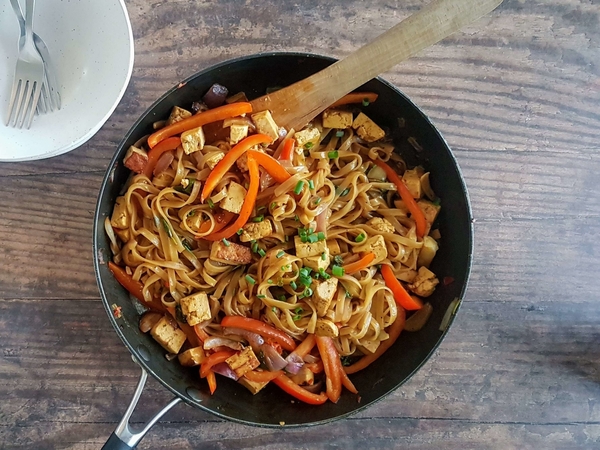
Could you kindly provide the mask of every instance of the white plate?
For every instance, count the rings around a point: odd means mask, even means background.
[[[46,42],[56,72],[63,106],[60,111],[34,117],[30,130],[6,127],[9,99],[18,51],[19,26],[9,1],[0,1],[0,161],[26,161],[56,156],[77,148],[91,138],[102,126],[113,112],[122,97],[131,77],[134,57],[134,49],[131,25],[123,0],[47,0],[35,2],[34,31]],[[22,10],[25,2],[21,0]]]

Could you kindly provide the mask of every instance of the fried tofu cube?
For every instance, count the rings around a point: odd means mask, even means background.
[[[406,186],[413,197],[418,200],[423,196],[423,192],[420,179],[423,175],[423,169],[419,167],[405,171],[402,178]]]
[[[367,351],[366,352],[365,354],[372,353],[370,354],[375,353],[375,352],[379,346],[381,341],[377,340],[378,341],[368,340],[363,341],[365,342],[360,342],[361,348]]]
[[[235,94],[231,96],[226,98],[225,102],[228,104],[239,102],[245,102],[249,101],[246,95],[243,91]]]
[[[251,118],[256,126],[258,132],[266,135],[270,137],[274,141],[279,138],[279,127],[275,122],[269,110],[265,110],[251,115]]]
[[[244,377],[240,377],[242,378],[239,378],[238,382],[245,387],[254,395],[256,394],[264,388],[269,382],[255,382],[251,381]]]
[[[439,248],[438,244],[436,240],[429,236],[423,236],[423,245],[419,252],[417,263],[418,267],[422,266],[429,267]]]
[[[238,377],[242,377],[246,373],[260,366],[260,362],[254,353],[251,347],[247,346],[240,352],[233,355],[225,360],[225,361],[235,373]]]
[[[151,336],[167,351],[173,354],[177,354],[186,340],[186,335],[182,330],[173,326],[167,317],[163,316],[151,329]]]
[[[241,157],[236,160],[236,164],[240,171],[244,172],[248,172],[249,168],[248,167],[247,159],[247,155],[245,152]],[[265,153],[264,149],[260,146],[255,146],[251,148],[251,150],[260,152]]]
[[[427,297],[431,295],[434,291],[439,282],[435,274],[425,267],[424,266],[419,268],[418,272],[416,277],[412,283],[408,285],[408,288],[417,295],[421,297]]]
[[[248,136],[249,129],[248,125],[237,125],[235,124],[230,126],[230,144],[236,144]]]
[[[187,350],[178,355],[179,362],[182,366],[191,367],[200,365],[206,357],[205,353],[202,347],[196,347]]]
[[[415,279],[417,276],[417,271],[413,269],[406,269],[408,270],[403,270],[396,274],[396,276],[398,279],[407,283],[412,283]]]
[[[120,196],[116,198],[112,216],[110,222],[112,227],[118,229],[124,229],[128,228],[129,220],[129,215],[127,209],[125,196]]]
[[[423,213],[427,222],[426,234],[428,234],[439,213],[442,207],[422,198],[421,200],[417,201],[417,204]]]
[[[352,251],[355,253],[371,252],[375,254],[375,258],[371,265],[377,264],[386,259],[388,254],[386,245],[384,237],[382,235],[378,235],[368,238],[362,245],[353,247]]]
[[[393,233],[396,231],[392,223],[385,219],[384,218],[374,217],[367,222],[367,225],[380,232]]]
[[[199,292],[192,295],[185,297],[180,300],[180,304],[182,312],[185,317],[188,324],[192,326],[211,319],[211,312],[207,294],[203,292]]]
[[[367,142],[374,142],[378,140],[383,138],[385,134],[384,130],[379,127],[375,122],[371,120],[368,116],[361,112],[354,120],[352,126],[356,131],[360,138]]]
[[[319,318],[321,319],[317,319],[316,324],[315,331],[315,335],[320,336],[329,337],[333,338],[339,336],[339,328],[331,320],[325,319]]]
[[[148,160],[148,156],[146,152],[142,149],[138,148],[134,146],[130,146],[124,158],[123,162],[124,166],[128,168],[132,171],[136,173],[142,173],[147,165]]]
[[[338,284],[338,279],[334,277],[316,284],[313,295],[313,299],[316,304],[317,314],[320,316],[325,316],[334,297],[336,293]]]
[[[314,127],[312,127],[299,131],[294,134],[294,138],[296,141],[297,147],[301,149],[307,148],[311,148],[319,144],[320,136],[321,134],[318,128]]]
[[[131,233],[129,229],[125,229],[114,229],[115,234],[120,238],[123,243],[127,243],[130,239],[131,237]]]
[[[336,239],[334,239],[326,241],[328,249],[329,249],[329,254],[332,256],[340,255],[341,254],[341,250],[339,244]]]
[[[167,126],[185,119],[192,116],[191,112],[178,106],[174,106],[167,120],[166,126],[167,124]]]
[[[298,385],[312,385],[314,382],[314,374],[308,367],[304,366],[294,375],[290,375],[290,379]]]
[[[247,194],[247,190],[244,187],[237,183],[233,181],[229,183],[225,197],[221,200],[219,204],[221,208],[232,213],[239,214],[242,208],[245,198]]]
[[[240,236],[240,242],[249,242],[253,240],[258,240],[270,236],[273,231],[272,225],[269,220],[264,220],[261,222],[256,223],[254,222],[250,222],[243,226],[242,230],[242,234]]]
[[[342,129],[351,128],[353,121],[353,116],[351,111],[342,110],[336,109],[328,109],[323,112],[322,119],[323,127],[327,128]]]
[[[186,131],[181,134],[181,143],[185,153],[189,155],[190,154],[201,150],[204,148],[205,140],[205,136],[202,127],[199,127]]]
[[[308,267],[317,272],[318,272],[322,269],[325,270],[329,267],[330,261],[330,256],[328,247],[325,247],[325,249],[320,255],[303,258],[302,260],[305,267]]]
[[[313,256],[320,256],[327,248],[327,244],[325,240],[312,243],[308,242],[304,243],[300,240],[302,239],[298,236],[294,236],[294,240],[296,251],[296,255],[300,258],[305,258]]]
[[[207,166],[212,170],[213,170],[216,165],[224,158],[225,154],[225,152],[221,151],[215,151],[213,152],[207,153],[204,160]]]
[[[210,259],[224,264],[233,265],[242,265],[252,263],[252,254],[251,249],[242,245],[232,242],[228,242],[229,245],[225,245],[222,241],[217,241],[212,244],[211,248]]]

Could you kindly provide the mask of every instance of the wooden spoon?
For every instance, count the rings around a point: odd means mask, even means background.
[[[286,128],[299,130],[325,109],[343,96],[421,50],[436,43],[466,25],[495,9],[503,0],[435,0],[420,10],[344,59],[307,78],[275,92],[251,101],[254,111],[270,110],[277,124]]]

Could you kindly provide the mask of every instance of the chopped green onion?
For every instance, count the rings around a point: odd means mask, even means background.
[[[342,266],[344,262],[343,263],[343,259],[340,255],[336,255],[334,258],[334,261],[336,265]]]
[[[368,98],[364,98],[362,102],[362,105],[365,106],[369,106],[370,102],[369,102]]]
[[[266,254],[265,250],[264,250],[261,248],[259,248],[257,252],[260,256],[260,257],[264,257]]]
[[[264,206],[260,206],[255,210],[258,212],[266,208],[266,206],[262,205]]]
[[[321,203],[322,199],[321,197],[317,197],[314,202],[315,202],[315,206],[317,206]]]
[[[256,281],[251,275],[247,274],[245,277],[246,281],[252,285],[253,285],[257,282]]]
[[[227,239],[223,238],[222,241],[225,246],[228,247],[230,246],[230,242]]]
[[[282,287],[284,284],[284,282],[282,278],[279,278],[278,282],[277,283],[278,286]]]
[[[321,260],[326,261],[327,257],[325,252],[324,251],[321,255]]]
[[[210,209],[214,209],[215,207],[215,205],[213,201],[209,198],[207,201],[208,205]]]
[[[345,295],[346,298],[352,298],[352,293],[351,295],[350,291],[346,290]]]
[[[256,295],[257,298],[262,299],[266,298],[266,296],[262,294],[258,294],[260,295]]]
[[[323,233],[325,232],[318,232],[317,235],[318,240],[321,241],[325,240],[326,238],[325,234]]]
[[[314,231],[313,229],[309,227],[307,231],[308,236],[309,235],[313,233]]]
[[[313,276],[314,279],[317,280],[319,279],[320,275],[319,273],[314,273]]]
[[[163,218],[162,221],[163,226],[169,238],[172,238],[173,236],[171,229],[167,220]]]
[[[190,243],[185,239],[183,239],[182,242],[183,247],[189,251],[192,251],[192,248]]]
[[[277,208],[278,206],[276,202],[272,202],[270,205],[270,209],[272,210]]]
[[[308,236],[308,242],[310,243],[314,243],[318,241],[319,240],[317,235],[316,234],[312,234]]]
[[[294,216],[294,220],[296,221],[299,221],[300,220],[298,215],[297,214]]]
[[[332,270],[332,274],[337,277],[341,277],[344,276],[344,268],[337,265],[333,265]]]
[[[264,219],[264,215],[259,215],[261,216],[257,216],[252,219],[252,221],[258,223],[258,222],[262,222]]]
[[[278,258],[278,259],[284,256],[285,254],[286,253],[282,250],[281,250],[276,254],[276,258]]]
[[[303,293],[305,297],[311,297],[313,294],[313,290],[309,287],[307,287],[304,291]]]
[[[282,294],[278,296],[278,299],[281,301],[285,301],[283,302],[287,301],[286,296],[283,294]]]
[[[251,250],[256,253],[257,251],[258,253],[259,246],[258,248],[258,243],[254,240],[253,242],[252,240],[251,246]]]
[[[331,159],[335,159],[339,157],[339,153],[336,149],[336,151],[332,151],[328,152],[328,158]]]
[[[296,288],[297,290],[297,285],[295,281],[291,281],[290,283],[290,287],[295,290]]]
[[[367,236],[363,233],[362,233],[355,237],[355,242],[359,243],[364,241],[366,237]]]
[[[280,267],[281,271],[285,271],[290,269],[292,267],[289,265],[284,265]]]
[[[343,197],[349,194],[350,190],[351,189],[347,188],[345,189],[341,192],[340,197]]]
[[[308,142],[304,144],[304,148],[306,149],[310,149],[313,148],[314,144],[315,143],[309,142]]]
[[[294,190],[294,192],[296,195],[300,194],[302,190],[304,185],[304,181],[303,180],[299,180]]]
[[[273,284],[273,282],[270,278],[268,281],[267,279],[268,284]]]
[[[196,214],[196,210],[191,210],[187,213],[187,217],[191,217],[195,215]]]
[[[241,235],[243,233],[243,229],[241,227],[236,233],[238,234],[236,235]]]
[[[301,275],[308,276],[311,274],[312,269],[311,269],[307,267],[303,267],[303,268],[299,270],[299,274]]]
[[[271,310],[274,314],[275,313],[277,312],[277,308],[276,307],[272,307]]]
[[[314,190],[315,186],[314,187],[314,183],[312,179],[311,178],[308,182],[308,185],[310,190]]]
[[[320,270],[319,268],[319,273],[324,280],[326,280],[330,278],[331,276],[325,272],[325,271],[322,267]]]
[[[343,137],[344,133],[344,131],[342,130],[337,130],[335,136],[339,138],[339,137]]]

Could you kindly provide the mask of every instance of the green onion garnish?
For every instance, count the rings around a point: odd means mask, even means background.
[[[322,267],[320,270],[319,268],[319,273],[324,280],[326,280],[330,278],[331,276],[325,272],[325,271]]]
[[[326,261],[327,257],[325,252],[324,251],[321,255],[321,260]]]
[[[344,262],[343,263],[343,259],[340,255],[336,255],[334,258],[335,265],[336,264],[342,266]]]
[[[279,300],[284,302],[287,301],[286,296],[283,294],[279,295],[278,298]]]
[[[342,130],[337,130],[335,136],[339,138],[339,137],[343,137],[344,133],[344,131]]]
[[[191,210],[187,213],[187,217],[191,217],[195,215],[196,214],[196,210]]]
[[[324,232],[318,232],[317,235],[318,240],[321,241],[325,240],[326,237],[325,236]]]
[[[350,291],[346,290],[345,295],[346,298],[352,298],[352,293],[351,295]]]
[[[285,254],[286,253],[282,250],[281,250],[276,254],[276,258],[280,258],[284,256]]]
[[[296,195],[300,194],[302,190],[304,185],[304,181],[303,180],[299,180],[294,190],[294,192]]]
[[[162,221],[163,226],[169,238],[171,238],[173,237],[171,229],[167,220],[163,218]]]
[[[359,243],[364,241],[366,237],[364,233],[362,233],[355,237],[355,242]]]
[[[261,248],[259,248],[257,252],[260,256],[260,257],[264,257],[266,254],[265,250],[264,250]]]
[[[314,187],[314,183],[312,179],[311,178],[308,182],[308,185],[310,190],[314,190],[315,186]]]
[[[304,291],[303,293],[305,297],[309,297],[313,295],[313,290],[309,287],[307,287]]]
[[[274,314],[275,313],[277,312],[277,308],[276,307],[272,307],[271,310]]]
[[[270,209],[272,210],[277,208],[277,206],[278,206],[276,202],[272,202],[270,205]]]
[[[340,197],[345,197],[343,196],[349,195],[347,194],[351,191],[349,190],[351,189],[347,188],[345,189],[341,192]]]
[[[328,158],[331,159],[335,159],[339,157],[339,153],[336,149],[336,151],[332,151],[328,152]]]
[[[317,206],[321,203],[322,199],[321,197],[317,197],[314,201],[315,202],[315,206]]]
[[[362,105],[365,106],[369,106],[370,102],[369,102],[368,98],[364,98],[362,102]]]
[[[280,267],[281,271],[285,271],[290,269],[292,267],[289,265],[284,265]]]
[[[304,148],[307,149],[311,149],[314,145],[314,143],[310,142],[308,142],[304,144]]]
[[[182,242],[183,247],[189,251],[192,251],[192,248],[190,243],[185,239],[183,239]]]
[[[207,201],[208,205],[210,209],[214,209],[215,207],[215,205],[213,201],[209,198]]]
[[[291,281],[290,283],[290,287],[295,290],[296,288],[297,290],[297,285],[295,281]]]
[[[261,216],[257,216],[252,219],[252,221],[258,223],[258,222],[262,222],[264,219],[264,215],[259,215]]]
[[[253,285],[257,282],[256,281],[251,275],[247,274],[245,277],[246,281],[252,285]]]
[[[344,276],[344,271],[343,267],[337,266],[339,265],[334,265],[332,268],[332,274],[337,277],[341,277]]]
[[[317,235],[316,234],[312,234],[308,236],[308,242],[310,243],[314,243],[318,241],[319,240]]]
[[[243,229],[241,227],[236,233],[238,234],[236,235],[241,235],[243,233]]]
[[[223,238],[222,241],[225,246],[228,247],[230,246],[230,242],[227,239]]]
[[[256,295],[257,298],[262,299],[266,298],[266,296],[262,294],[258,294],[260,295]]]
[[[297,214],[294,216],[294,220],[296,221],[299,221],[300,220],[298,215]]]
[[[259,246],[258,248],[258,243],[254,240],[253,242],[252,240],[251,246],[251,250],[256,253],[257,251],[258,253]]]
[[[270,278],[268,281],[267,279],[268,284],[273,284],[273,282]]]
[[[299,270],[299,274],[304,276],[308,276],[310,275],[312,270],[311,269],[307,267],[303,267],[303,268]]]

